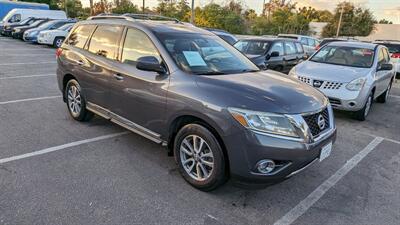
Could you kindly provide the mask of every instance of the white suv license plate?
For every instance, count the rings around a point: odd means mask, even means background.
[[[325,159],[330,156],[332,148],[332,142],[330,142],[330,143],[326,145],[323,147],[322,148],[320,153],[319,160],[320,162],[324,160]]]

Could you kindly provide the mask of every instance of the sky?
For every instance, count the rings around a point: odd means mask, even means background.
[[[400,0],[346,0],[355,4],[355,5],[370,9],[378,20],[382,19],[386,19],[392,21],[393,23],[400,24]],[[336,5],[343,0],[286,0],[288,1],[297,2],[297,6],[311,6],[317,9],[325,9],[333,11]],[[246,7],[254,9],[257,13],[261,13],[264,0],[238,0],[242,2]],[[220,3],[228,2],[230,0],[195,0],[195,6],[202,6],[207,4],[211,2]],[[145,0],[147,6],[151,8],[156,6],[159,2],[156,0]],[[144,0],[130,0],[135,4],[141,6],[143,1]],[[81,0],[84,6],[88,6],[90,0]],[[191,3],[191,0],[187,1]],[[265,0],[267,2],[270,0]]]

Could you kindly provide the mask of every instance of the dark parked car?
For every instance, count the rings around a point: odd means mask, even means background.
[[[57,51],[57,71],[58,83],[71,116],[78,121],[86,121],[96,114],[168,148],[178,164],[180,172],[186,181],[195,187],[205,191],[211,190],[222,184],[229,178],[236,180],[260,184],[280,181],[297,173],[315,161],[324,159],[329,156],[336,135],[336,131],[332,109],[327,98],[319,91],[301,82],[272,71],[261,71],[247,58],[233,47],[208,31],[178,22],[134,20],[126,16],[115,17],[108,19],[95,19],[83,21],[76,24],[64,43]]]
[[[11,32],[12,37],[18,39],[22,39],[23,37],[24,32],[30,29],[32,29],[40,26],[40,25],[45,23],[49,21],[49,19],[40,19],[29,25],[25,26],[17,27],[12,29],[12,34]]]
[[[224,30],[211,28],[204,28],[207,30],[213,33],[218,36],[222,39],[228,43],[232,45],[234,45],[238,40],[235,36],[228,32]]]
[[[40,20],[37,18],[30,17],[24,20],[19,23],[15,24],[5,25],[1,28],[1,34],[5,36],[11,36],[12,29],[18,27],[24,26],[28,26],[35,22],[35,21]]]
[[[296,65],[304,59],[305,59],[305,53],[303,47],[299,41],[294,40],[290,39],[276,38],[265,38],[261,37],[259,38],[254,38],[244,39],[239,41],[234,45],[237,49],[243,53],[254,63],[260,68],[263,69],[267,68],[270,69],[285,73],[288,73],[292,67]]]

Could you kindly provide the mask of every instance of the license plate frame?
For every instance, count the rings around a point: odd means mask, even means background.
[[[329,143],[321,148],[320,154],[319,156],[319,160],[320,162],[329,157],[331,153],[332,149],[332,142]]]

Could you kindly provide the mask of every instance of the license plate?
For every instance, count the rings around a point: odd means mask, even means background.
[[[320,162],[324,160],[325,159],[330,156],[332,148],[332,142],[330,142],[330,143],[324,146],[321,150],[319,160]]]

